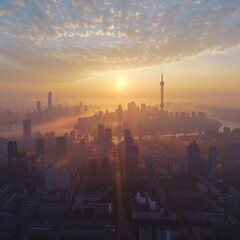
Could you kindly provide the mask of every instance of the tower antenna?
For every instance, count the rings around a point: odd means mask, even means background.
[[[161,75],[160,90],[160,100],[161,98],[160,109],[162,113],[164,110],[164,84],[165,84],[163,80],[163,67],[162,70]]]

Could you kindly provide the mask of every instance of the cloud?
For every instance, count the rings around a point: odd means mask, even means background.
[[[51,0],[34,1],[26,0],[16,0],[14,1],[1,1],[0,6],[0,65],[1,75],[0,80],[23,81],[56,81],[66,81],[66,74],[68,79],[76,80],[94,73],[113,70],[139,68],[174,61],[204,52],[218,52],[240,44],[240,4],[238,0],[224,1],[209,1],[205,0],[197,1],[167,1],[163,2],[158,0],[124,0],[120,1],[110,0],[85,0],[81,1]]]

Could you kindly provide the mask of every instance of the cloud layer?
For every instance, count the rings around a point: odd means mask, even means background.
[[[123,69],[131,69],[155,65],[165,62],[171,62],[187,56],[195,55],[207,51],[218,52],[240,44],[240,0],[210,0],[194,1],[190,0],[172,1],[148,0],[71,0],[15,0],[11,1],[3,0],[0,5],[0,81],[60,82],[77,80],[98,72]]]

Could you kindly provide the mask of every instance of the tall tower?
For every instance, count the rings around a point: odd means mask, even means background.
[[[161,76],[160,89],[161,87],[160,92],[160,97],[161,99],[160,108],[162,112],[164,109],[164,84],[165,84],[163,80],[163,72],[162,70]]]

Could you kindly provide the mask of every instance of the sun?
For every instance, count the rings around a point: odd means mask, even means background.
[[[120,78],[117,82],[117,86],[120,88],[123,88],[126,84],[125,80],[121,79]]]

